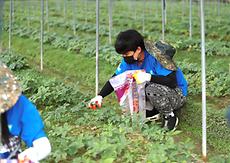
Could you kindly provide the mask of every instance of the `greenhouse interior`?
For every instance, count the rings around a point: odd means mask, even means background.
[[[190,162],[230,163],[230,12],[230,0],[78,0],[0,0],[0,89],[1,133],[0,162],[25,163],[29,162],[88,163],[183,163]]]

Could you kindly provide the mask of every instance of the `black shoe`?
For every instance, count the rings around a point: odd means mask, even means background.
[[[163,118],[162,127],[163,127],[170,131],[174,131],[176,128],[178,124],[179,120],[175,115],[174,116],[170,116],[166,117]]]
[[[146,119],[149,121],[156,121],[160,119],[160,115],[158,111],[155,109],[151,110],[146,110]]]

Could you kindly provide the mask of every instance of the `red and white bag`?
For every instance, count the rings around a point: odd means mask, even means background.
[[[139,84],[138,85],[133,77],[133,74],[137,71],[135,70],[128,70],[130,71],[125,71],[125,72],[114,77],[109,80],[116,94],[119,104],[127,110],[129,110],[131,115],[133,115],[133,113],[142,113],[144,117],[145,115],[145,83]]]

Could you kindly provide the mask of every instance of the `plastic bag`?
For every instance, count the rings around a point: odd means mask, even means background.
[[[139,84],[138,85],[133,77],[132,78],[133,74],[138,70],[128,70],[130,71],[125,71],[125,72],[110,79],[110,83],[114,89],[115,92],[120,106],[122,106],[124,109],[129,110],[130,114],[133,115],[133,113],[139,113],[143,114],[144,117],[145,115],[145,83]]]

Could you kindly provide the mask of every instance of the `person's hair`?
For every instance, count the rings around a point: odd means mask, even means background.
[[[122,54],[123,54],[129,51],[137,51],[135,50],[139,47],[138,46],[142,48],[142,50],[145,50],[144,42],[144,38],[143,37],[140,33],[133,29],[130,29],[119,33],[116,39],[115,44],[115,49],[117,53]]]
[[[2,141],[1,139],[2,143],[2,144],[6,144],[8,147],[10,134],[9,132],[7,118],[6,113],[4,113],[0,115],[1,117],[1,127],[2,131],[1,136],[2,134]]]

